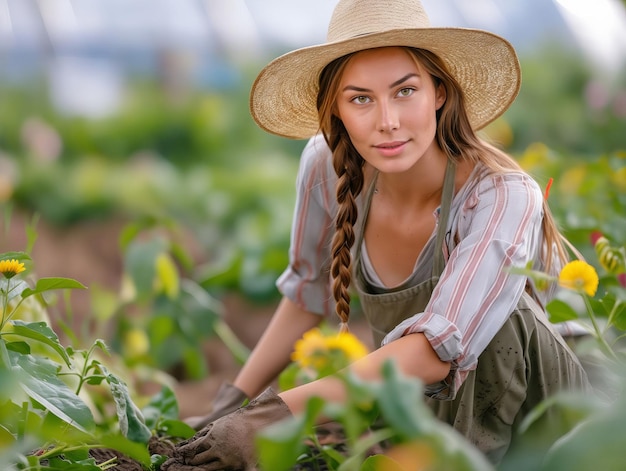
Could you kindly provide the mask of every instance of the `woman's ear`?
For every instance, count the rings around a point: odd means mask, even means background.
[[[447,96],[447,92],[445,87],[443,83],[439,83],[436,87],[436,100],[435,105],[436,103],[436,108],[438,111],[442,107],[446,100]]]

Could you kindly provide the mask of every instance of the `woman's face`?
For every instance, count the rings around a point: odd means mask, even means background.
[[[349,59],[340,82],[337,98],[337,114],[342,121],[355,148],[365,160],[381,172],[396,173],[405,171],[413,167],[424,155],[438,148],[435,140],[436,126],[436,111],[445,103],[445,90],[443,86],[436,87],[432,78],[422,66],[403,48],[389,47],[359,52]]]

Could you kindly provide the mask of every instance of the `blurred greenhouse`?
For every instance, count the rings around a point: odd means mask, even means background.
[[[44,446],[83,422],[115,431],[128,412],[146,441],[151,432],[131,405],[148,406],[147,424],[172,433],[173,420],[195,414],[225,379],[231,380],[268,323],[279,297],[274,282],[287,264],[296,175],[303,142],[273,137],[259,129],[250,117],[248,92],[257,72],[271,59],[294,48],[324,42],[327,24],[337,0],[0,0],[0,253],[10,275],[4,272],[0,292],[4,307],[0,326],[0,469],[21,461],[38,470]],[[603,275],[599,280],[607,295],[592,306],[602,314],[625,366],[626,274],[619,265],[626,253],[626,0],[422,0],[433,24],[487,29],[510,40],[521,56],[522,88],[516,101],[483,135],[518,158],[544,189],[562,232]],[[551,459],[562,466],[544,469],[584,469],[591,459],[605,470],[623,451],[623,435],[615,432],[626,417],[624,385],[619,381],[618,407],[605,409],[566,440],[560,440]],[[79,392],[89,398],[86,422],[76,421],[44,394],[26,399],[19,386],[25,381],[45,389],[49,380],[67,394],[68,411],[81,415]],[[596,401],[562,403],[563,434],[594,410]],[[611,249],[613,273],[598,265],[597,247],[591,243],[603,234],[604,255]],[[537,445],[543,436],[537,415],[525,421],[531,445]],[[358,311],[351,317],[351,329],[368,345],[370,336]],[[531,447],[507,471],[533,468]],[[160,406],[170,415],[164,423],[154,420],[155,410]],[[12,357],[34,362],[21,369],[10,363]],[[573,308],[559,312],[560,320],[577,318]],[[581,353],[596,353],[597,346],[582,345]],[[127,409],[121,415],[115,407],[121,400]],[[149,464],[152,457],[143,448],[140,454]],[[23,429],[35,430],[35,442]],[[127,442],[117,449],[130,453]]]
[[[181,288],[194,284],[214,300],[223,301],[233,294],[255,305],[270,306],[278,297],[273,283],[286,264],[298,155],[305,143],[270,136],[255,126],[248,112],[248,90],[257,72],[270,59],[293,48],[322,41],[335,0],[0,0],[0,201],[3,211],[0,250],[31,252],[38,274],[73,277],[91,288],[72,295],[76,310],[67,322],[82,329],[105,329],[101,334],[121,350],[123,329],[146,327],[145,313],[199,312],[203,306],[196,295],[166,306],[156,294],[139,296],[137,288],[154,289],[153,282],[134,278],[135,298],[128,302],[127,282],[147,263],[149,276],[169,266]],[[488,29],[509,39],[519,51],[524,81],[519,98],[508,112],[485,131],[491,139],[515,154],[544,187],[550,178],[556,180],[549,201],[568,236],[584,251],[589,251],[588,233],[598,229],[619,244],[624,244],[626,176],[626,7],[619,0],[472,0],[423,0],[433,23]],[[212,324],[182,338],[174,360],[155,365],[173,368],[180,359],[191,376],[203,377],[206,365],[191,364],[189,345],[197,346],[212,328]],[[253,344],[258,329],[243,343]],[[169,264],[154,265],[166,255]],[[158,364],[164,356],[152,351]]]

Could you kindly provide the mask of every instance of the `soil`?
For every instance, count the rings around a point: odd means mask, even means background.
[[[118,471],[145,471],[145,468],[140,463],[117,451],[109,449],[90,449],[90,455],[95,459],[97,464],[101,464],[112,459],[116,460],[114,469]],[[161,440],[155,437],[153,437],[148,444],[148,448],[150,455],[154,455],[171,456],[174,446],[173,444],[165,440]]]

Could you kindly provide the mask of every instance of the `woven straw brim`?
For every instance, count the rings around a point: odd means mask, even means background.
[[[368,49],[390,46],[408,46],[432,51],[443,60],[464,91],[468,115],[473,128],[480,129],[499,117],[511,104],[519,91],[521,80],[520,66],[513,47],[504,39],[486,31],[462,28],[422,28],[418,29],[401,29],[361,36],[347,40],[299,49],[279,57],[271,62],[260,72],[251,89],[250,108],[253,118],[262,129],[280,136],[296,139],[306,139],[318,133],[319,125],[316,105],[319,75],[324,67],[333,60],[350,53]]]

